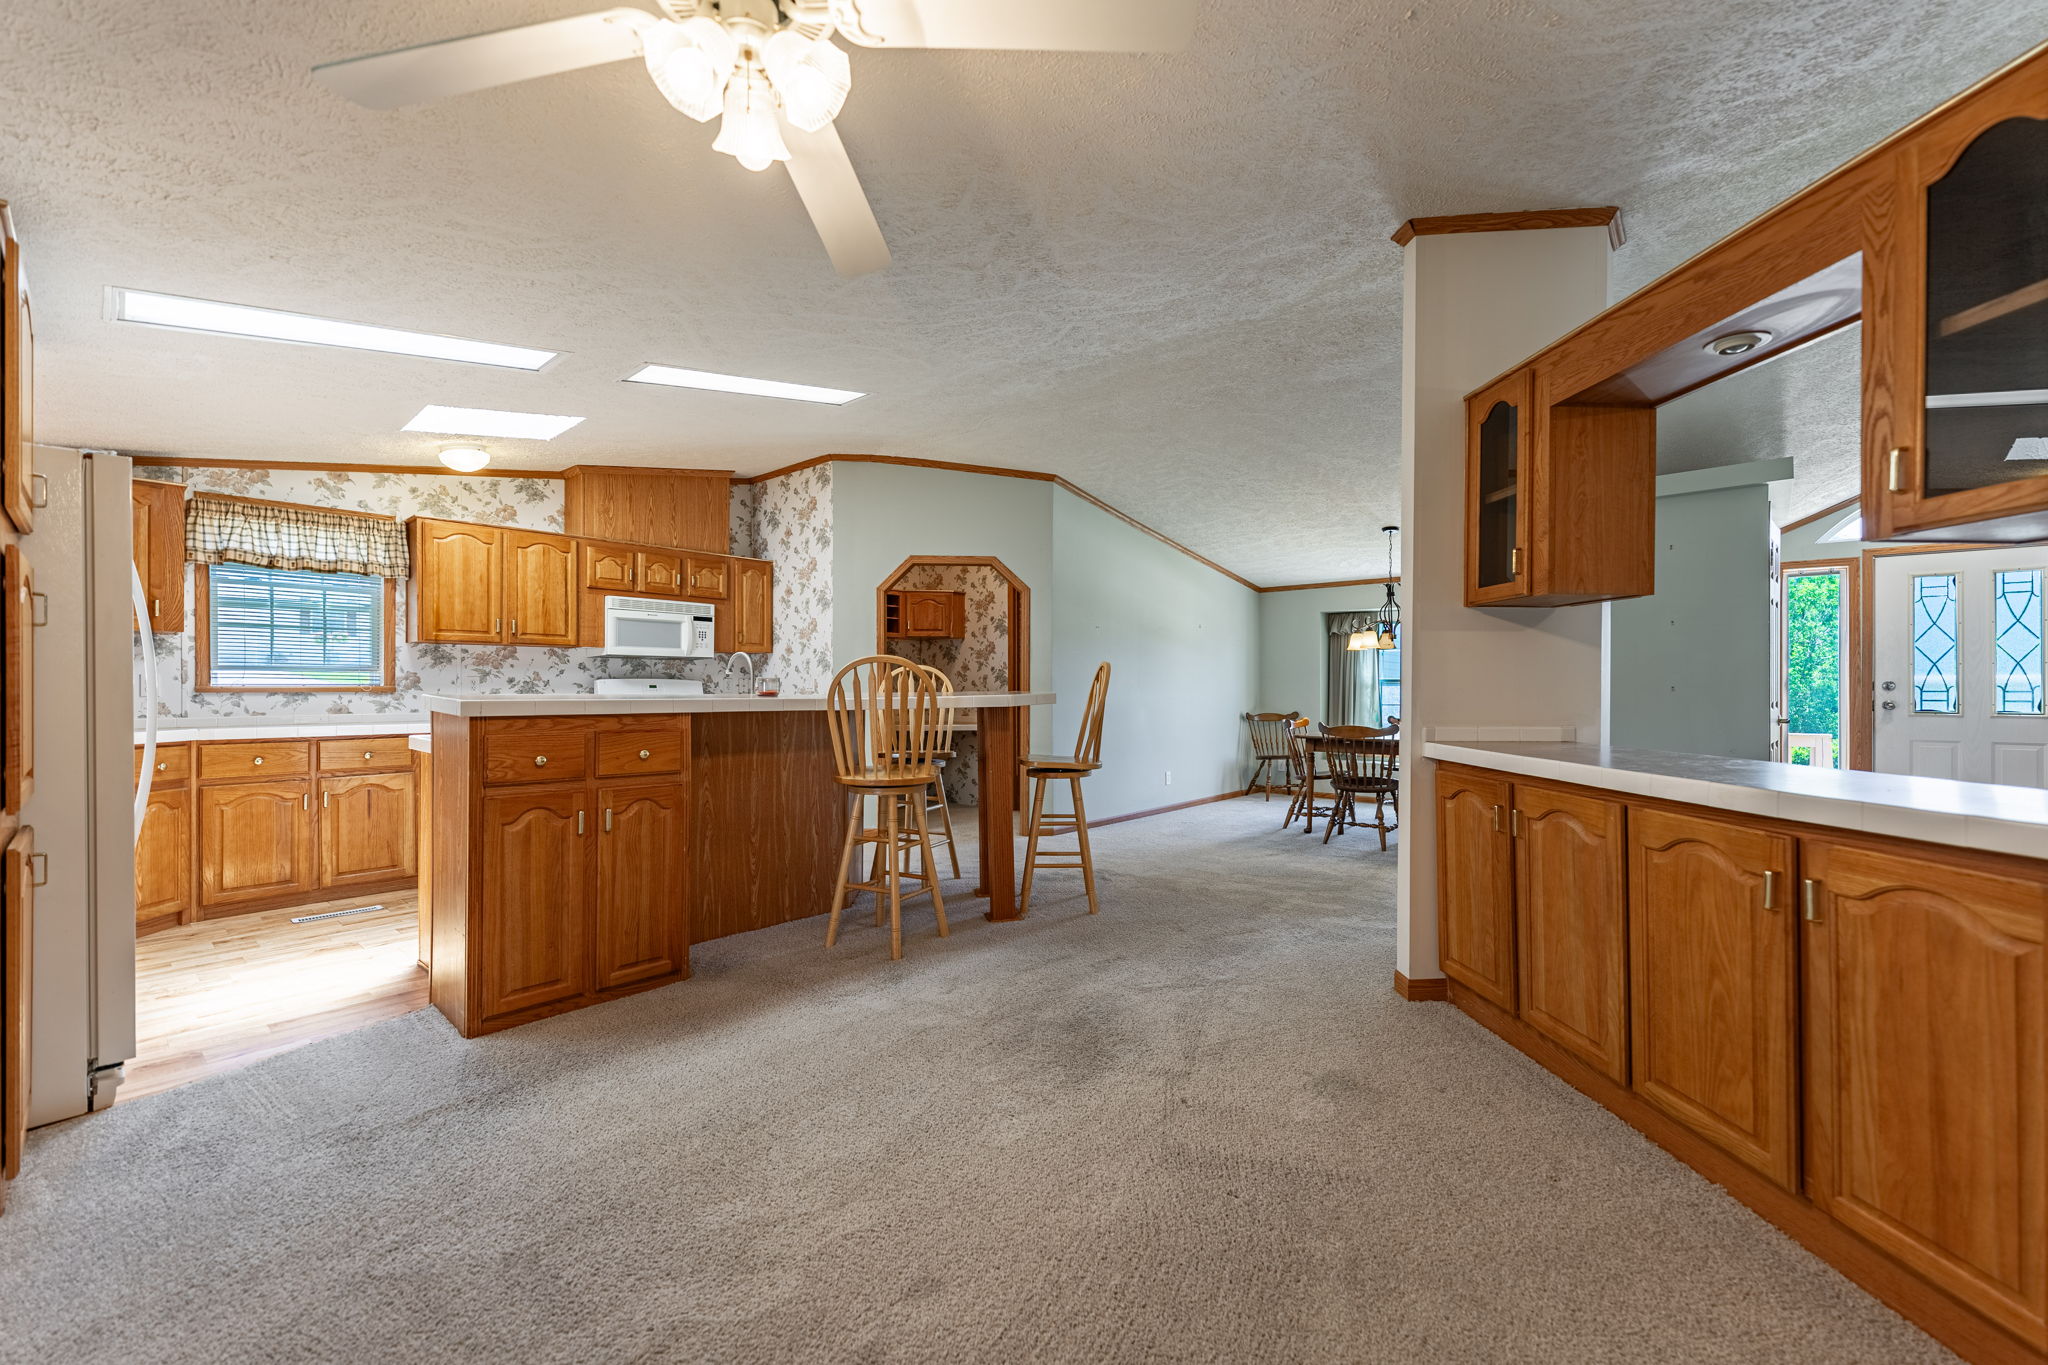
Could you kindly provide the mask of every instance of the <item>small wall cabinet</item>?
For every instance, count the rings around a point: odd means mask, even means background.
[[[175,633],[185,630],[185,489],[183,485],[138,479],[131,482],[131,501],[134,563],[148,604],[150,626],[156,633]]]
[[[1651,407],[1548,403],[1541,373],[1525,368],[1467,397],[1466,605],[1548,607],[1646,595],[1654,591],[1655,410]]]
[[[965,633],[965,594],[956,591],[907,590],[889,590],[884,595],[884,634],[890,638],[962,638]]]
[[[136,852],[137,933],[145,934],[200,919],[293,905],[358,890],[402,887],[417,875],[417,843],[413,765],[403,735],[316,740],[212,741],[158,746],[143,831]]]
[[[683,556],[684,594],[690,601],[711,602],[725,601],[729,594],[731,561],[726,556],[692,554]]]
[[[732,589],[727,603],[716,615],[714,647],[721,653],[767,653],[773,649],[773,612],[774,584],[773,565],[767,561],[748,559],[732,559]]]
[[[567,647],[578,643],[575,543],[568,537],[524,530],[415,517],[408,524],[412,560],[409,590],[413,640],[423,642],[502,644]]]
[[[718,553],[729,544],[730,475],[729,471],[596,466],[574,466],[564,471],[564,530],[569,536]]]
[[[2048,238],[2041,225],[2048,212],[2048,83],[2037,79],[2033,87],[1961,102],[1931,118],[1899,152],[1891,231],[1868,258],[1878,288],[1866,303],[1866,466],[1877,485],[1873,537],[2020,541],[2048,535],[2048,279]]]

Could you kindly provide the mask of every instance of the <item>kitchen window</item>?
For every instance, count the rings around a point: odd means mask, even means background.
[[[393,691],[393,579],[363,575],[218,563],[196,566],[196,589],[201,603],[196,644],[200,691]]]

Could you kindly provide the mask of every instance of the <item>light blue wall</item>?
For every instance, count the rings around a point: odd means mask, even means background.
[[[1384,584],[1259,593],[1259,683],[1256,710],[1279,712],[1298,711],[1314,720],[1327,720],[1327,613],[1376,610],[1385,603]]]
[[[909,555],[991,556],[999,559],[1031,589],[1031,683],[1035,688],[1050,685],[1052,649],[1052,495],[1051,482],[919,467],[846,461],[835,463],[833,489],[833,651],[835,667],[876,652],[875,592]]]
[[[1060,488],[1052,490],[1053,598],[1052,684],[1062,698],[1041,741],[1064,753],[1072,743],[1094,671],[1106,659],[1113,667],[1104,731],[1102,771],[1088,781],[1087,800],[1091,819],[1158,808],[1242,789],[1249,763],[1241,714],[1256,708],[1259,668],[1259,595]]]
[[[1772,618],[1769,589],[1770,508],[1767,487],[1752,485],[1657,498],[1655,595],[1612,603],[1610,659],[1610,742],[1616,745],[1755,759],[1769,758]]]

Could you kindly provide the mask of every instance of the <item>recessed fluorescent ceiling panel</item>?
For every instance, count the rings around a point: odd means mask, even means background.
[[[292,343],[330,346],[513,368],[530,371],[540,370],[557,357],[555,352],[375,326],[243,305],[173,296],[117,287],[112,289],[113,317],[118,321]]]
[[[402,430],[442,434],[549,440],[583,421],[582,417],[428,405],[406,424]]]
[[[844,390],[714,373],[654,364],[649,364],[627,378],[626,382],[645,383],[840,405],[865,396],[864,392]]]

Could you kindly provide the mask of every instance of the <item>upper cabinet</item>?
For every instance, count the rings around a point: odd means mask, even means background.
[[[729,594],[731,560],[724,556],[715,555],[691,554],[683,556],[684,593],[693,601],[723,601]]]
[[[732,559],[732,587],[729,603],[715,614],[714,646],[718,653],[767,653],[773,649],[773,565],[767,561],[748,559]]]
[[[412,609],[412,640],[424,642],[501,644],[566,647],[578,644],[579,628],[576,606],[575,544],[568,536],[416,517],[409,523],[412,563],[409,593]]]
[[[965,608],[964,593],[953,591],[921,590],[888,590],[883,595],[884,634],[890,638],[962,638],[965,632]]]
[[[1889,236],[1872,252],[1866,385],[1866,508],[1876,507],[1874,535],[1936,540],[2026,540],[2048,535],[2048,238],[2048,82],[1964,102],[1934,119],[1899,150]]]
[[[33,327],[20,249],[5,202],[0,200],[0,502],[16,530],[26,533],[32,529],[34,511],[32,452],[34,440],[33,399]]]
[[[622,594],[633,592],[639,582],[635,550],[628,546],[609,545],[581,541],[583,587]]]
[[[134,564],[147,601],[152,631],[173,634],[185,630],[185,488],[181,485],[136,479],[131,484],[131,500]]]
[[[722,553],[729,544],[730,472],[713,470],[575,466],[564,471],[565,531],[572,536]]]
[[[1466,605],[1547,607],[1647,595],[1654,590],[1655,408],[1580,402],[1550,404],[1541,372],[1523,368],[1467,397]]]

